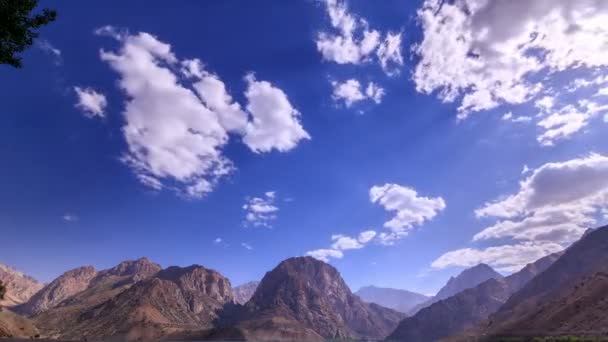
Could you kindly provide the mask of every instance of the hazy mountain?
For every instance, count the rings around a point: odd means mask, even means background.
[[[535,262],[528,265],[518,272],[504,278],[498,277],[489,279],[474,287],[465,290],[422,309],[414,316],[404,319],[388,339],[393,340],[420,342],[437,340],[460,333],[482,321],[501,307],[509,297],[537,275],[544,271],[559,257],[559,253],[542,258]],[[484,272],[489,276],[493,272]]]
[[[237,286],[233,288],[233,293],[235,302],[239,304],[244,304],[252,297],[260,282],[258,281],[253,281]]]
[[[204,329],[210,329],[219,312],[223,309],[224,305],[233,303],[232,289],[229,280],[217,272],[197,265],[187,267],[170,267],[159,272],[151,278],[140,281],[121,293],[96,306],[88,308],[79,315],[78,319],[57,336],[62,339],[75,340],[87,339],[92,340],[154,340],[166,338],[179,338]]]
[[[6,265],[0,263],[0,280],[6,287],[5,299],[0,302],[0,306],[12,306],[23,303],[27,301],[44,286],[44,285],[33,278]]]
[[[573,335],[606,335],[608,324],[608,271],[608,227],[603,227],[587,234],[565,251],[563,255],[544,272],[537,276],[509,299],[490,319],[487,327],[481,332],[485,335],[513,335],[517,336],[562,334]]]
[[[416,314],[421,309],[429,306],[441,300],[452,296],[466,289],[472,288],[489,279],[499,279],[503,276],[487,265],[482,263],[473,267],[466,269],[455,277],[451,277],[446,284],[438,292],[435,296],[424,302],[413,307],[408,313],[412,316]]]
[[[277,340],[365,339],[376,339],[383,338],[394,329],[398,322],[404,315],[395,311],[373,304],[366,303],[352,293],[335,268],[323,262],[310,257],[299,257],[285,260],[265,275],[251,299],[231,318],[223,320],[222,327],[214,332],[210,337],[216,339]]]
[[[371,286],[367,286],[358,290],[355,294],[368,303],[374,303],[404,313],[406,313],[416,306],[430,299],[430,297],[417,293],[400,289],[386,288]]]

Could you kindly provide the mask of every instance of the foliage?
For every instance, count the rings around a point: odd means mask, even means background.
[[[57,15],[55,10],[43,9],[41,14],[30,14],[37,5],[38,0],[0,0],[0,64],[8,64],[19,69],[22,65],[21,59],[17,54],[22,52],[33,44],[34,39],[39,35],[35,30],[55,20]]]

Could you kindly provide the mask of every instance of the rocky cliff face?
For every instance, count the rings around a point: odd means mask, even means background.
[[[526,284],[521,290],[517,292],[494,314],[490,317],[488,325],[479,333],[488,336],[513,336],[552,335],[557,334],[606,336],[608,323],[606,316],[608,305],[608,227],[603,227],[587,234],[566,250],[562,256],[545,271]]]
[[[234,287],[233,290],[234,298],[236,303],[243,305],[252,297],[260,282],[258,281],[253,281]]]
[[[404,313],[408,312],[417,305],[421,304],[429,300],[430,297],[417,293],[405,290],[388,288],[384,288],[372,286],[369,286],[359,289],[355,294],[366,302],[373,303]]]
[[[364,339],[377,339],[385,337],[392,330],[403,315],[392,310],[364,302],[352,293],[336,269],[329,265],[310,257],[299,257],[286,260],[264,276],[255,293],[242,310],[231,321],[223,323],[223,327],[212,334],[211,338],[221,339],[225,338],[255,340],[279,340]]]
[[[152,340],[178,336],[203,329],[209,329],[223,307],[234,302],[230,282],[218,272],[194,265],[186,268],[170,267],[157,273],[153,276],[134,283],[111,296],[104,296],[103,300],[91,300],[86,296],[75,297],[65,305],[50,310],[37,317],[40,326],[46,329],[50,337],[71,340],[102,340],[111,339],[134,340]],[[110,278],[135,272],[139,277],[141,269],[130,268],[130,272],[106,273]],[[57,316],[62,317],[62,324],[56,320]]]
[[[0,309],[0,338],[8,338],[27,339],[39,337],[39,333],[31,320],[16,314],[7,309]]]
[[[0,302],[0,306],[8,307],[17,305],[26,302],[44,286],[44,285],[33,278],[6,265],[0,263],[0,280],[6,287],[5,299]]]
[[[495,312],[506,302],[509,297],[537,275],[544,271],[558,258],[560,254],[555,254],[540,259],[536,262],[528,265],[520,271],[505,278],[499,277],[489,279],[474,287],[466,289],[450,297],[441,300],[421,310],[414,316],[404,319],[393,333],[389,336],[389,340],[420,342],[435,341],[461,333],[486,319],[491,314]],[[493,272],[484,272],[489,276]]]
[[[27,302],[18,308],[18,311],[26,315],[33,315],[54,307],[60,303],[76,294],[81,292],[88,288],[92,279],[97,275],[97,271],[91,266],[84,266],[66,272],[59,277],[48,284]]]

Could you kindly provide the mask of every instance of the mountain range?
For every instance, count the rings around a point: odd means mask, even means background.
[[[530,339],[540,336],[608,336],[608,232],[608,226],[591,231],[563,252],[544,257],[505,278],[485,264],[475,266],[454,277],[431,299],[408,291],[365,286],[354,295],[333,266],[310,257],[298,257],[287,259],[265,274],[260,282],[252,282],[233,288],[229,280],[220,273],[199,265],[164,268],[146,258],[123,262],[109,269],[97,270],[91,266],[83,266],[67,272],[45,285],[9,267],[0,267],[0,278],[8,289],[5,308],[0,309],[0,337],[42,338],[62,340],[285,340],[365,340],[438,341],[500,340],[518,338]],[[402,312],[425,303],[426,307],[409,316]]]
[[[405,290],[372,286],[367,286],[359,289],[355,294],[368,303],[374,303],[403,313],[407,313],[415,307],[429,300],[431,297],[421,294]]]

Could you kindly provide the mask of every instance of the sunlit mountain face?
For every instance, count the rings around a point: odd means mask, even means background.
[[[564,335],[596,336],[601,331],[605,281],[601,264],[577,268],[577,263],[605,258],[603,227],[608,220],[608,1],[385,0],[379,3],[365,0],[133,2],[110,6],[105,1],[67,2],[8,0],[0,4],[0,136],[0,306],[0,337],[43,338],[63,340],[149,340],[168,339],[271,340],[388,339],[423,341],[449,337]],[[543,302],[543,315],[527,316]],[[548,313],[560,310],[567,313],[569,320]]]

